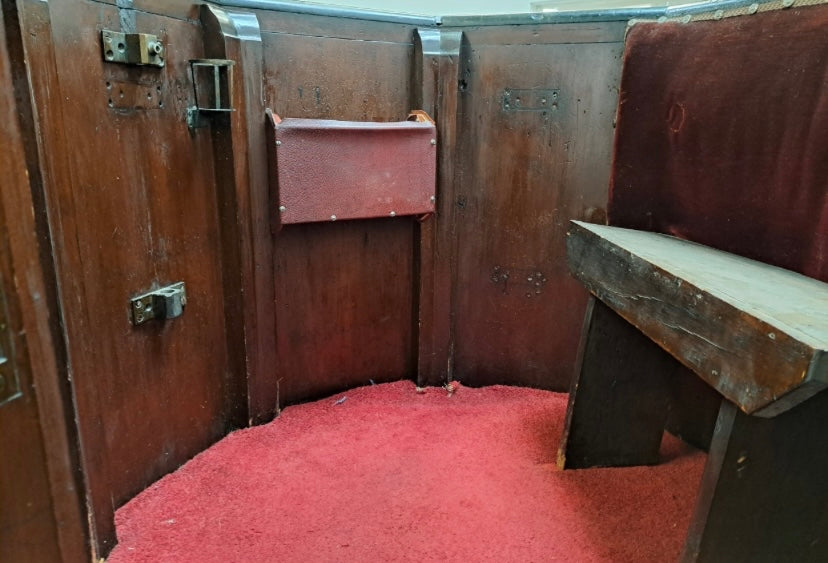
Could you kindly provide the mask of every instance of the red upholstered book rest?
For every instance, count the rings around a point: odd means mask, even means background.
[[[406,122],[358,122],[289,118],[283,119],[268,110],[270,184],[274,232],[287,224],[430,214],[434,212],[436,179],[436,129],[433,121],[425,112],[413,111]]]

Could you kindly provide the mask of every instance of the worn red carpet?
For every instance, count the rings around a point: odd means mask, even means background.
[[[418,395],[410,381],[356,389],[322,401],[287,408],[270,424],[235,432],[126,504],[115,514],[119,542],[109,562],[436,561],[673,561],[679,556],[693,506],[705,456],[667,436],[662,447],[664,463],[657,467],[560,471],[554,461],[563,422],[567,396],[543,391],[499,386],[477,389],[461,387],[452,395],[437,387]]]

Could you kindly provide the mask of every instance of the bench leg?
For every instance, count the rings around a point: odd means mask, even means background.
[[[563,469],[610,466],[647,465],[658,463],[659,449],[669,405],[667,377],[676,370],[676,361],[640,332],[597,299],[592,298],[588,306],[575,375],[570,392],[564,432],[558,455],[558,465]]]
[[[789,411],[769,419],[747,416],[728,401],[723,401],[703,477],[696,509],[688,534],[682,561],[741,562],[828,561],[828,392],[823,392]]]

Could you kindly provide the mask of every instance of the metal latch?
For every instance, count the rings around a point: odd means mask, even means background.
[[[162,320],[175,318],[181,315],[186,304],[186,294],[184,282],[180,282],[149,292],[131,299],[132,323],[137,326],[154,319]]]
[[[186,119],[188,127],[192,129],[206,127],[209,122],[205,117],[236,111],[233,107],[233,68],[235,61],[227,59],[191,59],[190,63],[195,105],[187,109]]]
[[[163,44],[156,35],[141,33],[123,33],[104,29],[101,33],[103,54],[106,61],[117,63],[154,66],[161,67],[165,66],[165,50]]]

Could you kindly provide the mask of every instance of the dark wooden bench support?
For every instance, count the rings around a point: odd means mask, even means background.
[[[828,561],[828,393],[821,393],[794,409],[769,419],[746,415],[730,402],[723,401],[703,477],[696,509],[688,534],[683,561],[772,562],[780,561],[821,562]]]
[[[795,273],[663,235],[574,222],[567,243],[570,270],[595,296],[583,331],[580,364],[572,388],[558,464],[565,468],[655,463],[670,396],[677,389],[668,380],[677,373],[675,362],[680,362],[723,396],[700,491],[683,556],[683,561],[828,561],[828,391],[828,285]]]
[[[675,367],[675,360],[635,328],[598,300],[592,298],[588,306],[578,361],[579,368],[571,386],[564,437],[558,455],[558,466],[567,469],[593,467],[656,464],[659,460],[659,449],[667,414],[669,395],[666,377]]]

